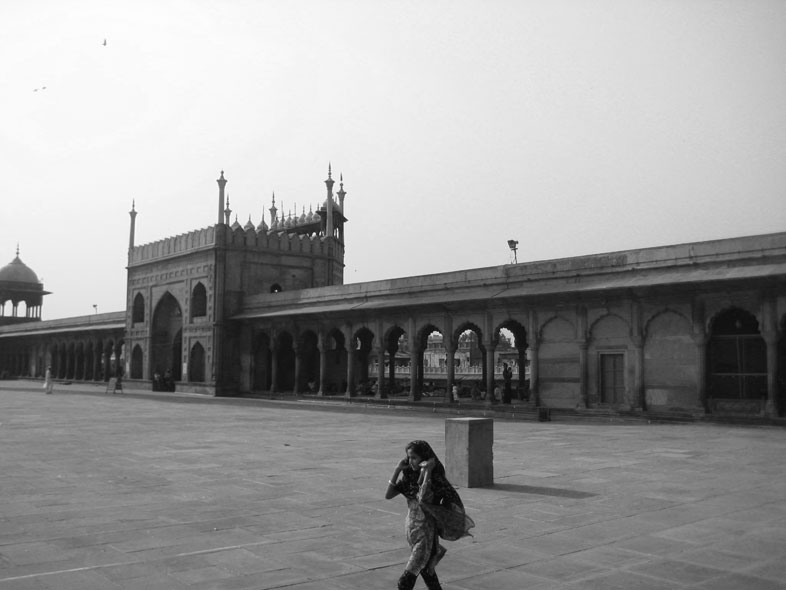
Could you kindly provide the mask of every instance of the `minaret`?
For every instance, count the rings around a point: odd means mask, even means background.
[[[230,225],[230,221],[232,209],[231,211],[230,207],[229,196],[227,192],[226,201],[226,207],[224,211],[226,225]]]
[[[273,191],[272,198],[272,205],[270,209],[269,208],[271,218],[270,224],[271,228],[272,228],[275,223],[277,219],[277,209],[275,205],[275,194]]]
[[[224,208],[224,191],[227,181],[224,177],[224,172],[222,169],[221,175],[217,182],[219,186],[219,195],[218,212],[218,216],[217,223],[220,224],[223,222]]]
[[[339,198],[339,202],[340,210],[343,217],[344,214],[344,200],[346,193],[343,188],[343,172],[340,176],[340,189],[336,192]],[[339,239],[342,244],[346,243],[345,242],[344,237],[344,221],[342,221],[339,227]],[[342,218],[345,219],[345,217]]]
[[[334,183],[331,174],[331,165],[329,162],[328,178],[325,182],[327,189],[326,214],[327,215],[326,226],[326,231],[325,229],[326,236],[333,237],[333,214],[332,209],[333,199],[332,190]]]
[[[129,248],[129,252],[133,249],[135,240],[135,220],[137,213],[135,210],[135,200],[132,200],[132,208],[129,214],[131,219],[130,222]]]

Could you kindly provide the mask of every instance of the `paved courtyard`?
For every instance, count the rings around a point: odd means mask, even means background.
[[[394,410],[335,411],[310,402],[214,399],[172,394],[107,395],[97,386],[60,385],[47,397],[36,383],[0,382],[0,590],[227,589],[357,590],[394,589],[408,554],[402,528],[406,506],[401,498],[384,501],[385,484],[409,439],[426,438],[444,458],[444,415]],[[495,421],[495,487],[459,490],[476,525],[473,537],[453,543],[438,570],[445,590],[594,589],[786,589],[786,429],[704,425],[505,422]]]

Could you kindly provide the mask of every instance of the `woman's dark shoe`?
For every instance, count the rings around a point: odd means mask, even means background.
[[[430,573],[425,570],[421,571],[421,576],[426,584],[427,588],[430,590],[442,590],[437,574],[434,572]]]
[[[401,576],[398,581],[398,590],[413,590],[414,586],[417,579],[417,576],[406,570]]]

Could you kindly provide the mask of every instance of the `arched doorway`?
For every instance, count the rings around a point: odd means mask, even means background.
[[[189,381],[194,382],[204,382],[205,378],[205,351],[201,343],[198,342],[194,344],[191,350],[189,364]]]
[[[143,376],[143,353],[142,349],[139,345],[135,345],[132,351],[130,373],[130,377],[133,379],[141,379]]]
[[[307,330],[300,335],[300,344],[298,353],[301,357],[300,368],[300,373],[298,381],[300,389],[309,393],[316,393],[319,389],[320,365],[320,353],[318,347],[318,338],[316,333],[311,330]]]
[[[272,351],[270,345],[270,337],[265,333],[260,333],[256,338],[254,348],[254,355],[253,378],[252,389],[255,391],[269,391],[271,388],[271,382],[272,376],[271,372],[272,362]]]
[[[159,301],[153,314],[152,331],[152,344],[150,364],[150,379],[156,373],[165,377],[167,370],[174,381],[180,380],[182,373],[181,363],[182,359],[182,331],[183,321],[181,307],[175,298],[168,291]]]
[[[717,406],[717,400],[735,400],[735,407],[744,411],[758,411],[755,406],[767,399],[767,353],[766,344],[760,333],[758,321],[751,313],[739,308],[733,308],[719,314],[712,322],[711,333],[707,349],[707,390],[711,407]],[[743,400],[748,400],[747,404],[752,407],[745,410]]]

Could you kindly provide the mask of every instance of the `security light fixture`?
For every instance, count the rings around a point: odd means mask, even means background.
[[[512,239],[507,241],[508,245],[514,256],[514,263],[517,263],[517,247],[518,241]]]

